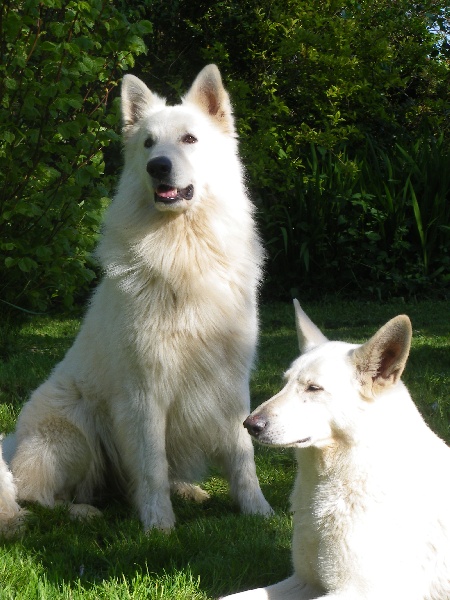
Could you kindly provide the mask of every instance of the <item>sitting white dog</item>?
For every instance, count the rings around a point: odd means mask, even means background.
[[[292,547],[294,575],[275,585],[236,594],[226,598],[252,600],[302,600],[322,598],[328,600],[450,600],[450,449],[426,425],[400,378],[409,353],[412,332],[409,317],[402,315],[390,320],[366,343],[360,346],[341,342],[329,342],[295,302],[297,325],[301,355],[286,373],[287,383],[281,392],[254,411],[244,423],[251,435],[264,444],[295,448],[298,462],[298,474],[291,498],[294,528]]]

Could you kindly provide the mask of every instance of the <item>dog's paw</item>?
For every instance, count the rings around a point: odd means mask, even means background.
[[[168,534],[172,532],[175,526],[175,519],[171,520],[152,519],[148,522],[143,524],[145,534],[149,534],[156,530],[164,533]]]
[[[28,510],[21,508],[20,507],[14,515],[8,515],[7,517],[2,514],[0,516],[0,537],[10,538],[22,534],[25,528],[25,522],[29,514],[30,514]]]
[[[183,482],[173,482],[172,487],[173,491],[182,497],[187,499],[192,500],[198,503],[202,503],[209,499],[210,495],[204,490],[200,486]]]
[[[159,530],[166,533],[172,531],[175,526],[175,515],[169,498],[168,502],[161,503],[156,501],[146,505],[141,511],[141,519],[145,532],[149,533],[153,530]],[[157,496],[152,499],[157,500]]]
[[[72,519],[86,520],[103,516],[101,511],[95,507],[91,505],[87,504],[80,504],[69,504],[68,507],[69,514]]]
[[[155,530],[158,530],[164,533],[170,533],[174,529],[175,525],[175,517],[172,512],[172,516],[168,515],[152,515],[149,519],[143,520],[143,524],[145,533],[150,533]]]
[[[251,498],[246,498],[245,500],[241,500],[240,505],[241,511],[245,514],[260,515],[265,517],[269,517],[273,515],[274,511],[264,497],[262,493],[261,493]]]

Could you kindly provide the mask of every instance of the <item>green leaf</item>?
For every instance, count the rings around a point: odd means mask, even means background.
[[[18,82],[14,79],[10,77],[6,77],[4,80],[4,84],[6,88],[7,89],[12,90],[16,90],[18,87]]]
[[[14,258],[10,257],[6,257],[4,261],[5,266],[9,269],[10,268],[14,267],[17,263],[17,262]]]
[[[18,260],[17,263],[21,271],[28,273],[29,272],[33,269],[37,269],[38,265],[35,261],[27,257],[23,257]]]
[[[10,131],[4,131],[0,132],[0,140],[2,140],[9,144],[11,144],[13,143],[15,139],[15,134]]]

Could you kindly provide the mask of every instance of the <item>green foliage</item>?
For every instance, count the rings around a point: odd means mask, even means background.
[[[412,4],[406,0],[318,0],[224,0],[218,3],[152,0],[104,3],[99,0],[90,3],[28,0],[17,9],[12,2],[3,3],[0,27],[0,172],[2,195],[0,199],[0,299],[41,310],[53,302],[70,307],[79,293],[84,294],[95,272],[88,256],[95,242],[101,210],[111,189],[111,177],[103,174],[103,150],[109,146],[109,174],[120,165],[117,114],[110,102],[122,70],[130,67],[155,90],[176,101],[206,62],[218,62],[234,104],[249,187],[257,203],[261,233],[269,251],[265,295],[287,297],[292,289],[306,286],[320,295],[324,288],[361,290],[379,296],[424,294],[432,288],[448,294],[448,161],[450,142],[448,82],[450,72],[449,7],[440,0]]]
[[[382,220],[378,229],[382,248],[375,249],[372,254],[376,256],[379,264],[372,269],[368,276],[375,282],[383,276],[394,294],[416,294],[421,288],[443,292],[450,285],[450,227],[450,173],[448,169],[450,162],[450,148],[442,134],[436,138],[420,138],[407,149],[397,143],[389,156],[383,151],[377,151],[371,146],[369,155],[364,159],[361,186],[367,190],[370,186],[374,199],[372,206],[379,207]],[[379,282],[377,292],[381,293],[383,282]]]
[[[261,211],[260,222],[266,238],[271,261],[267,285],[272,296],[275,288],[281,296],[304,294],[307,288],[325,293],[348,288],[353,295],[356,288],[361,295],[371,294],[378,297],[413,296],[425,290],[442,294],[450,285],[449,223],[450,219],[450,173],[446,166],[450,161],[450,151],[441,137],[437,140],[419,140],[407,151],[398,144],[388,153],[376,146],[369,140],[351,160],[345,151],[336,156],[322,147],[311,145],[310,158],[305,161],[305,167],[294,188],[282,204],[276,199]]]
[[[18,4],[7,1],[1,5],[0,44],[2,55],[0,66],[0,266],[0,297],[3,301],[44,309],[52,302],[58,302],[69,308],[80,291],[85,290],[94,275],[88,256],[94,245],[103,206],[109,193],[109,182],[103,177],[104,165],[102,149],[117,139],[117,112],[106,108],[123,70],[132,67],[136,56],[146,51],[141,35],[150,31],[150,23],[132,24],[109,3],[99,1],[27,0]]]

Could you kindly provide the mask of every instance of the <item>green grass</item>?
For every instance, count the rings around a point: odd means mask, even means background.
[[[178,498],[173,499],[178,521],[175,531],[168,536],[157,532],[145,535],[136,516],[130,508],[116,500],[104,507],[104,518],[86,523],[72,522],[63,508],[52,511],[34,506],[25,536],[13,541],[0,541],[0,600],[63,599],[79,600],[108,599],[206,600],[231,591],[275,582],[289,575],[291,523],[288,500],[295,472],[295,465],[290,451],[256,447],[257,467],[263,491],[277,513],[268,520],[240,515],[228,496],[226,483],[216,472],[203,484],[212,496],[207,503],[200,506]],[[447,302],[421,302],[414,304],[380,304],[331,300],[320,304],[309,304],[303,307],[329,338],[358,342],[364,341],[389,318],[404,312],[412,318],[414,332],[413,345],[404,379],[426,420],[440,436],[450,441],[450,310]],[[0,326],[0,431],[11,431],[21,406],[31,392],[47,375],[71,343],[79,323],[75,318],[25,317],[20,323],[5,319]],[[286,304],[274,304],[261,309],[262,331],[258,362],[252,381],[252,400],[255,407],[280,389],[282,373],[297,354],[293,307]]]

